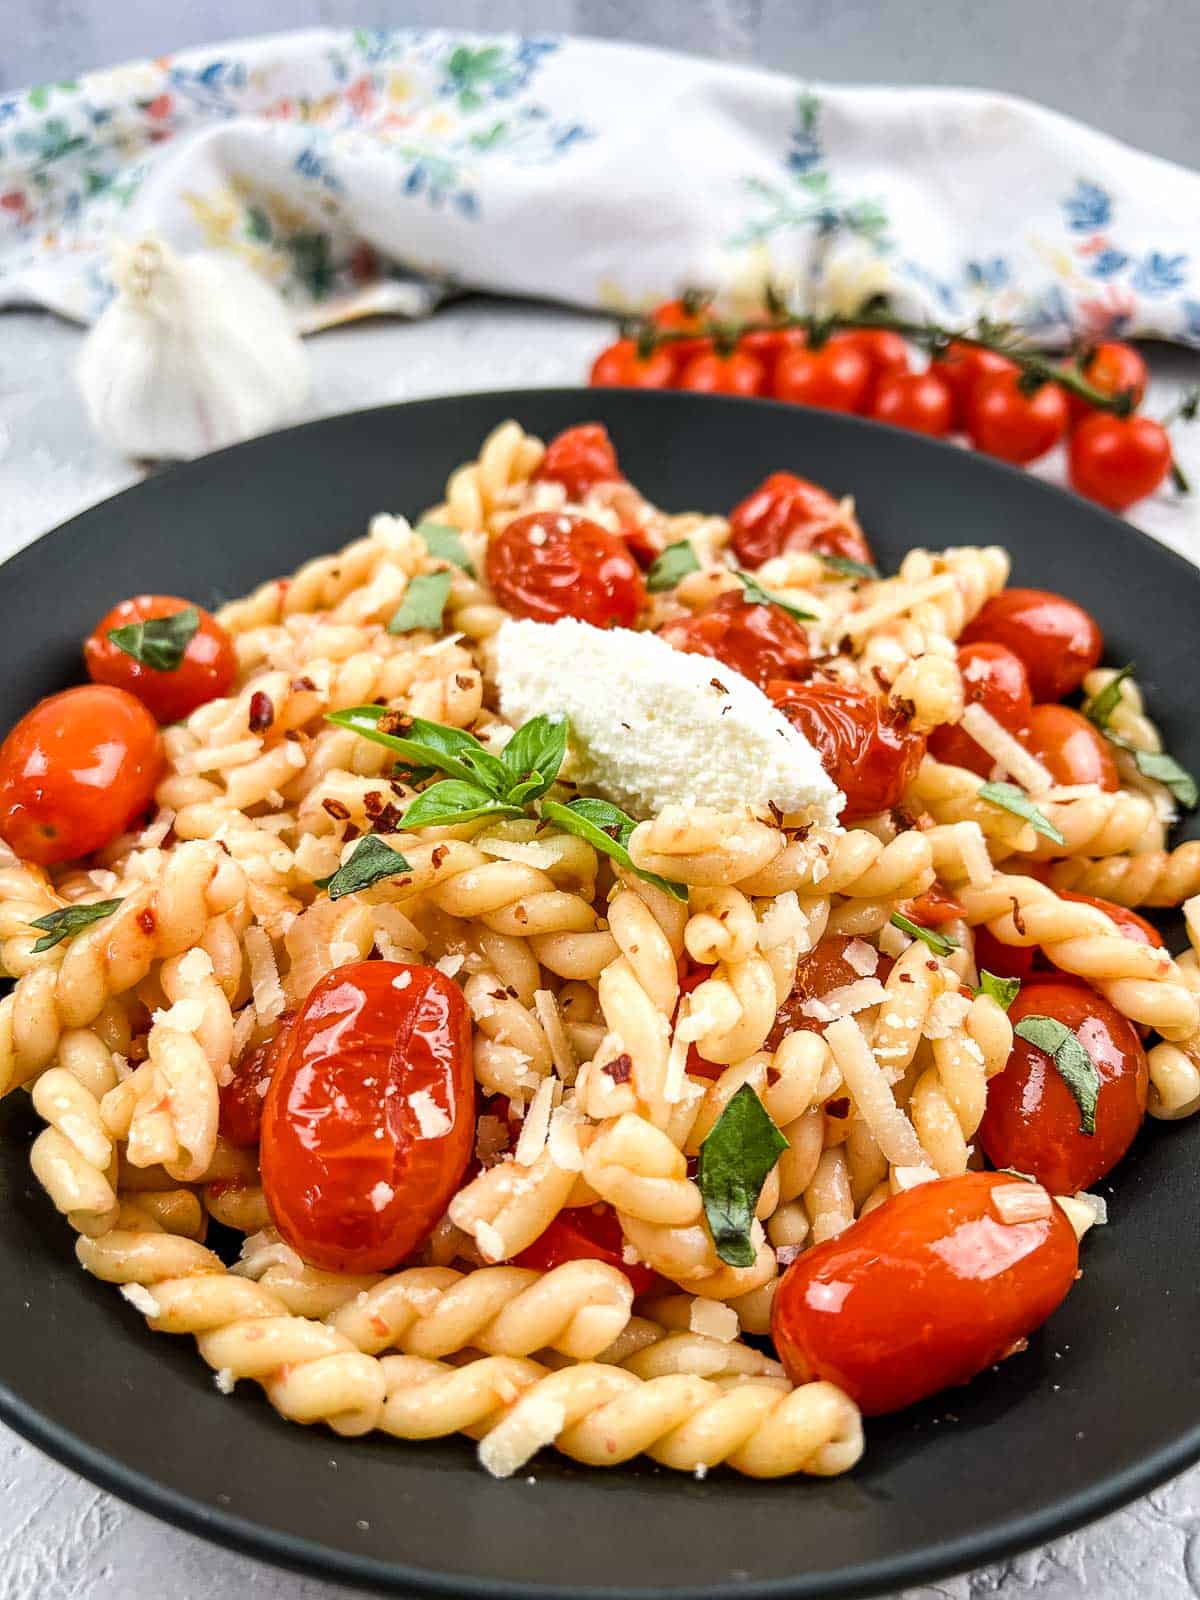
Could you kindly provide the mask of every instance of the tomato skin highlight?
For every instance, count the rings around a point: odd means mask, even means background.
[[[1040,704],[1033,707],[1027,726],[1020,736],[1021,742],[1051,773],[1058,785],[1096,784],[1106,792],[1115,792],[1120,786],[1119,774],[1111,746],[1100,731],[1079,712],[1067,706],[1056,704]]]
[[[1172,455],[1171,440],[1161,424],[1147,417],[1136,416],[1124,419],[1098,412],[1087,417],[1074,431],[1069,446],[1069,478],[1077,492],[1117,513],[1159,489],[1170,470]]]
[[[288,1031],[266,1099],[261,1131],[260,1164],[266,1203],[282,1236],[310,1264],[340,1272],[386,1271],[402,1262],[429,1234],[457,1190],[473,1149],[476,1122],[470,1015],[460,989],[434,968],[371,960],[334,969],[315,986]],[[422,1094],[426,1120],[442,1121],[446,1127],[426,1135],[411,1100]]]
[[[811,656],[805,630],[780,607],[746,602],[739,593],[725,593],[695,615],[669,622],[658,630],[660,636],[678,650],[712,657],[737,671],[761,688],[772,679],[804,678],[811,668]]]
[[[1011,372],[996,374],[981,381],[971,390],[966,407],[966,428],[976,449],[1013,463],[1022,464],[1033,461],[1048,452],[1067,431],[1069,412],[1065,395],[1057,383],[1045,382],[1029,397],[1019,388],[1020,374]]]
[[[589,380],[591,386],[660,389],[671,387],[677,371],[677,359],[669,346],[659,346],[644,358],[638,355],[637,341],[624,337],[602,350],[592,365]]]
[[[1026,669],[1020,658],[1004,645],[990,642],[961,645],[956,654],[962,680],[965,704],[978,704],[1011,733],[1018,736],[1027,724],[1033,705]],[[986,778],[991,772],[995,762],[960,725],[943,724],[935,728],[929,736],[929,751],[938,761],[968,769]]]
[[[862,975],[846,959],[846,948],[857,941],[850,936],[831,934],[822,938],[812,952],[799,960],[792,990],[780,1006],[765,1045],[770,1050],[775,1050],[788,1034],[798,1031],[823,1032],[826,1022],[805,1014],[803,1007],[809,1001],[820,998],[831,991],[858,981]],[[874,975],[884,982],[895,962],[890,958],[880,953]]]
[[[124,689],[142,701],[161,725],[181,720],[201,705],[228,694],[237,677],[237,657],[231,637],[208,611],[198,606],[199,627],[187,646],[178,668],[162,672],[138,662],[108,638],[109,631],[138,622],[170,616],[192,607],[192,602],[173,596],[143,594],[121,602],[103,617],[84,643],[84,661],[91,681]]]
[[[121,688],[86,684],[43,699],[13,727],[0,746],[0,835],[21,858],[46,866],[74,859],[105,847],[151,806],[164,761],[158,725],[141,701]]]
[[[513,1258],[513,1264],[546,1272],[566,1262],[583,1259],[599,1260],[624,1273],[633,1288],[635,1296],[646,1295],[665,1283],[653,1269],[637,1263],[626,1263],[622,1255],[624,1238],[616,1213],[610,1205],[573,1208],[560,1212],[538,1239]]]
[[[1136,1027],[1084,981],[1058,975],[1033,977],[1024,983],[1009,1012],[1013,1024],[1032,1014],[1051,1016],[1076,1032],[1096,1064],[1101,1081],[1092,1136],[1079,1132],[1080,1110],[1050,1056],[1024,1039],[1016,1038],[1006,1067],[988,1082],[986,1110],[979,1129],[979,1140],[990,1162],[1031,1175],[1053,1193],[1071,1193],[1088,1188],[1112,1170],[1130,1147],[1145,1117],[1149,1065]]]
[[[874,559],[869,544],[855,522],[844,515],[838,502],[821,486],[787,472],[772,473],[730,512],[731,542],[740,563],[747,568],[757,568],[767,560],[786,552],[813,553],[843,557],[871,565]]]
[[[632,627],[645,600],[644,578],[625,541],[585,517],[545,510],[515,518],[490,545],[487,555],[487,576],[501,604],[516,615],[545,623],[572,616],[598,627],[619,626]]]
[[[748,397],[762,395],[766,381],[766,368],[756,356],[746,350],[736,349],[726,357],[715,350],[703,351],[691,357],[679,375],[677,387],[684,390]]]
[[[800,347],[787,352],[777,361],[773,386],[775,399],[843,412],[858,412],[864,409],[869,395],[873,375],[870,361],[858,348],[830,340],[818,351]]]
[[[1133,407],[1139,405],[1144,397],[1148,376],[1148,370],[1140,352],[1122,341],[1104,341],[1097,345],[1082,368],[1074,368],[1091,386],[1106,395],[1115,396],[1124,392],[1131,392]],[[1088,402],[1068,392],[1067,397],[1073,426],[1097,412]]]
[[[579,425],[565,430],[549,442],[541,462],[533,475],[533,481],[544,482],[549,481],[561,484],[570,500],[578,500],[599,483],[624,481],[613,445],[603,424],[592,423]]]
[[[870,407],[870,415],[877,420],[935,437],[943,436],[950,431],[953,418],[953,402],[950,392],[936,375],[927,371],[920,373],[898,373],[882,377],[876,385]]]
[[[783,715],[813,744],[828,775],[847,797],[840,821],[845,824],[897,806],[915,776],[926,748],[925,736],[915,733],[905,718],[867,690],[845,684],[815,679],[803,683],[771,682],[764,690]]]
[[[1033,699],[1038,702],[1058,701],[1080,687],[1086,674],[1100,663],[1104,644],[1099,626],[1087,611],[1070,599],[1050,591],[1016,587],[1005,589],[988,601],[960,636],[960,644],[989,641],[1005,645],[1024,662]]]
[[[772,1311],[772,1335],[777,1352],[794,1384],[825,1378],[843,1389],[867,1416],[898,1411],[951,1385],[960,1385],[1005,1356],[1054,1311],[1068,1293],[1078,1271],[1078,1250],[1072,1226],[1057,1205],[1049,1218],[1004,1224],[991,1204],[992,1191],[1021,1181],[1001,1173],[970,1173],[926,1183],[894,1196],[834,1238],[807,1251],[789,1267],[779,1286]]]

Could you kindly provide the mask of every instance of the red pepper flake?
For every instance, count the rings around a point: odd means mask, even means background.
[[[603,1066],[602,1071],[612,1079],[615,1084],[623,1084],[631,1078],[632,1072],[632,1059],[627,1053],[623,1053]]]
[[[513,916],[516,921],[523,926],[527,924],[529,920],[528,910],[523,904],[517,903],[512,908]]]
[[[1021,936],[1026,936],[1027,928],[1022,915],[1019,899],[1015,896],[1009,896],[1014,927]]]
[[[431,853],[431,862],[435,870],[440,868],[449,853],[448,845],[440,844],[435,847]]]
[[[768,801],[768,808],[771,815],[777,826],[781,826],[784,814],[780,807],[774,801]]]
[[[304,675],[291,680],[289,687],[293,693],[310,692],[316,692],[316,684],[310,677]]]
[[[378,720],[377,729],[382,733],[393,736],[404,736],[411,730],[413,721],[412,717],[398,711],[388,711]]]
[[[393,804],[387,804],[376,816],[372,818],[371,831],[377,834],[389,833],[398,831],[402,814],[399,808]]]
[[[156,930],[157,924],[154,912],[151,908],[146,907],[138,912],[136,920],[140,929],[148,936],[153,935]]]
[[[351,815],[350,809],[345,804],[334,798],[324,798],[322,803],[323,808],[332,819],[339,821],[347,821]]]
[[[260,690],[253,693],[249,702],[248,715],[248,726],[251,733],[260,734],[266,732],[272,725],[275,715],[275,709],[272,701],[266,693]]]
[[[351,842],[359,837],[361,833],[361,829],[352,822],[348,822],[343,831],[343,842]]]
[[[901,972],[898,976],[899,982],[909,983],[911,984],[914,980],[911,974],[907,972]]]
[[[461,690],[465,691],[474,687],[475,683],[475,679],[467,674],[459,673],[455,675],[456,686]]]
[[[837,1119],[843,1119],[849,1115],[850,1107],[850,1101],[848,1097],[841,1097],[828,1101],[825,1105],[825,1110],[828,1115]]]
[[[367,791],[363,797],[363,807],[368,817],[375,818],[381,814],[386,804],[386,796],[380,791]]]
[[[773,1087],[778,1084],[781,1079],[782,1075],[778,1069],[773,1066],[768,1066],[766,1072],[766,1083],[768,1087]]]
[[[728,688],[718,679],[714,677],[710,679],[710,686],[724,694],[728,694]]]

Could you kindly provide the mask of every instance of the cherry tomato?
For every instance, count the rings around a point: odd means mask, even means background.
[[[910,364],[908,348],[903,338],[893,330],[860,328],[843,331],[830,336],[824,348],[851,349],[863,355],[868,362],[870,371],[870,391],[876,394],[882,380],[909,372]]]
[[[1106,395],[1113,396],[1127,392],[1131,393],[1134,407],[1142,402],[1148,379],[1148,369],[1139,352],[1131,346],[1119,341],[1106,341],[1097,345],[1082,368],[1075,369],[1094,388]],[[1094,406],[1069,392],[1067,398],[1073,425],[1094,413]]]
[[[1017,370],[1013,362],[996,352],[954,340],[947,348],[945,355],[931,362],[929,369],[950,390],[953,409],[952,426],[960,430],[966,426],[968,401],[976,386],[985,378]]]
[[[907,719],[869,691],[849,685],[814,679],[804,683],[771,682],[765,691],[785,717],[804,734],[817,751],[828,775],[847,797],[841,821],[845,824],[896,806],[915,776],[926,748],[925,736],[913,732]]]
[[[660,636],[677,649],[714,658],[734,669],[761,688],[771,679],[803,678],[812,666],[807,637],[802,627],[778,606],[747,603],[738,592],[723,594],[701,611],[688,618],[669,622],[659,629]]]
[[[1041,953],[1037,947],[1007,945],[999,940],[983,925],[974,929],[974,952],[976,964],[980,971],[987,970],[997,977],[1018,978],[1023,984],[1036,971]]]
[[[901,915],[922,927],[931,928],[964,916],[964,907],[940,884],[936,882],[926,891],[917,897],[899,902],[897,909]]]
[[[1021,743],[1049,770],[1059,785],[1097,784],[1106,792],[1114,792],[1120,787],[1118,770],[1111,745],[1094,725],[1080,713],[1067,706],[1052,703],[1035,705],[1031,711],[1028,724],[1020,736]]]
[[[220,1086],[219,1095],[220,1104],[219,1127],[221,1133],[231,1144],[246,1148],[258,1146],[266,1094],[286,1044],[289,1028],[294,1016],[294,1012],[285,1012],[280,1018],[276,1035],[242,1054],[234,1065],[230,1081]]]
[[[1035,701],[1058,701],[1079,688],[1086,674],[1100,662],[1104,642],[1098,625],[1088,612],[1068,598],[1049,591],[1009,587],[988,601],[964,630],[959,641],[963,644],[987,641],[1002,644],[1018,656],[1026,668],[1030,690]]]
[[[624,1240],[619,1220],[613,1208],[605,1203],[566,1210],[559,1213],[541,1236],[514,1258],[514,1264],[545,1272],[568,1261],[587,1259],[599,1260],[622,1271],[629,1280],[637,1296],[649,1293],[664,1282],[654,1270],[636,1263],[627,1263],[623,1257]]]
[[[999,976],[1016,977],[1023,981],[1036,973],[1058,970],[1039,946],[1021,947],[1004,945],[984,926],[975,929],[975,954],[977,965]],[[1059,898],[1091,905],[1103,911],[1117,926],[1126,938],[1156,948],[1164,948],[1164,941],[1153,925],[1133,911],[1101,898],[1058,889]]]
[[[1020,658],[1003,644],[979,642],[960,646],[957,656],[966,704],[978,704],[1012,733],[1017,734],[1026,726],[1032,709],[1032,701],[1026,669]],[[986,778],[996,763],[959,725],[944,724],[934,729],[929,738],[929,752],[939,761],[971,770]]]
[[[710,308],[703,304],[693,309],[681,298],[660,304],[652,311],[650,320],[662,330],[677,333],[691,332],[703,328],[710,315]],[[695,338],[683,339],[662,348],[669,348],[674,354],[680,367],[694,355],[711,347],[712,339],[702,334]]]
[[[1125,419],[1096,411],[1076,428],[1069,443],[1069,475],[1072,486],[1081,494],[1114,511],[1121,511],[1159,488],[1171,467],[1172,449],[1168,433],[1157,421],[1136,415]]]
[[[877,420],[932,436],[943,436],[951,430],[953,407],[950,392],[936,375],[927,371],[919,373],[901,373],[882,377],[876,385],[869,414]]]
[[[639,355],[636,339],[622,338],[602,350],[592,365],[589,381],[592,386],[661,389],[671,387],[677,371],[677,359],[670,346],[659,346],[644,357]]]
[[[750,352],[735,348],[729,355],[722,355],[715,350],[703,351],[690,358],[679,375],[678,387],[684,390],[751,397],[763,394],[766,380],[766,371],[762,362]]]
[[[1062,1302],[1078,1274],[1077,1240],[1064,1212],[1052,1204],[1050,1217],[1006,1224],[991,1199],[994,1191],[1021,1182],[1005,1173],[970,1173],[923,1184],[893,1196],[837,1236],[805,1252],[788,1269],[779,1286],[772,1310],[772,1338],[793,1384],[820,1378],[836,1383],[869,1416],[900,1410],[949,1386],[961,1384],[1014,1351]]]
[[[192,607],[189,601],[171,596],[145,594],[123,601],[105,615],[84,643],[84,659],[89,676],[94,682],[128,690],[148,708],[160,724],[179,721],[202,704],[228,694],[237,676],[237,657],[231,637],[207,610],[196,606],[200,625],[187,645],[178,667],[164,671],[142,664],[109,639],[109,631],[144,621],[171,616]]]
[[[823,1032],[826,1022],[805,1014],[803,1008],[809,1001],[820,998],[831,991],[857,982],[863,975],[845,957],[847,946],[860,942],[846,935],[828,935],[821,939],[813,951],[799,961],[792,990],[779,1008],[765,1047],[774,1051],[788,1034],[798,1031]],[[883,982],[894,964],[890,958],[880,955],[874,975]]]
[[[755,569],[768,559],[788,551],[840,556],[870,565],[874,560],[870,547],[854,519],[844,514],[837,501],[821,486],[787,472],[772,473],[729,513],[733,548],[743,566]]]
[[[966,427],[972,443],[981,451],[1013,463],[1029,463],[1048,452],[1066,432],[1069,416],[1065,395],[1058,384],[1045,382],[1031,395],[1026,395],[1019,386],[1019,373],[1010,372],[993,375],[980,381],[969,395],[966,410]]]
[[[516,615],[548,623],[569,615],[599,627],[618,625],[631,628],[646,597],[643,576],[623,539],[579,515],[548,511],[527,514],[511,521],[487,550],[487,577],[501,604]]]
[[[1154,948],[1165,948],[1164,940],[1158,930],[1147,920],[1131,909],[1102,898],[1065,890],[1057,890],[1060,899],[1091,905],[1101,910],[1115,923],[1126,938]]]
[[[1034,977],[1025,982],[1008,1012],[1014,1024],[1031,1015],[1048,1016],[1073,1030],[1095,1064],[1100,1080],[1093,1135],[1080,1131],[1081,1110],[1049,1054],[1017,1036],[1006,1067],[988,1083],[986,1112],[979,1128],[979,1139],[990,1162],[1031,1175],[1057,1195],[1086,1189],[1109,1172],[1127,1151],[1145,1118],[1149,1065],[1135,1026],[1086,983],[1061,976]]]
[[[268,1092],[261,1130],[260,1165],[267,1206],[279,1231],[304,1259],[327,1270],[358,1273],[389,1270],[425,1240],[459,1186],[473,1148],[476,1123],[470,1014],[460,989],[434,968],[374,960],[337,968],[319,981],[291,1024]]]
[[[872,381],[872,369],[869,359],[859,350],[847,344],[838,345],[831,339],[819,350],[800,348],[787,351],[777,362],[774,378],[774,396],[779,400],[843,412],[857,412],[864,409]]]
[[[807,345],[807,335],[804,329],[791,327],[777,329],[753,331],[740,335],[737,341],[737,348],[754,356],[763,365],[765,377],[763,393],[774,393],[775,372],[780,359],[790,351],[802,349]]]
[[[534,481],[550,481],[562,484],[570,500],[579,500],[598,483],[623,482],[614,447],[603,424],[592,423],[579,425],[565,430],[550,441],[541,462],[533,475]]]
[[[164,762],[158,726],[142,702],[124,690],[108,686],[79,686],[44,699],[20,720],[0,745],[0,835],[21,858],[46,866],[77,858],[106,846],[150,806]]]

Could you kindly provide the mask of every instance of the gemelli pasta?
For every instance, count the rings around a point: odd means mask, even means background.
[[[848,501],[779,472],[727,515],[662,510],[626,480],[604,430],[584,425],[546,444],[506,421],[417,523],[379,514],[366,535],[210,615],[176,597],[137,596],[99,624],[86,650],[91,684],[34,708],[0,752],[0,1090],[26,1089],[44,1125],[30,1152],[34,1174],[77,1237],[76,1255],[157,1332],[192,1336],[223,1394],[250,1379],[289,1420],[413,1440],[468,1433],[489,1472],[515,1473],[546,1446],[596,1468],[644,1455],[679,1471],[830,1475],[855,1466],[867,1416],[966,1380],[1014,1348],[1053,1310],[1076,1276],[1078,1240],[1105,1210],[1087,1191],[1124,1155],[1146,1113],[1175,1120],[1200,1106],[1200,865],[1166,830],[1196,787],[1169,754],[1129,673],[1100,666],[1100,631],[1069,599],[1044,594],[1015,630],[1007,554],[995,547],[911,551],[883,577]],[[987,1296],[937,1247],[966,1226],[997,1259]],[[1176,961],[1131,906],[1184,904],[1193,947]],[[117,762],[100,808],[71,789],[102,738]],[[1033,702],[1032,661],[1057,661],[1081,707]],[[903,1294],[879,1262],[909,1265]]]

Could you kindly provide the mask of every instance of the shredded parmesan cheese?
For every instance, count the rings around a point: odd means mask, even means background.
[[[214,1372],[214,1382],[219,1391],[223,1394],[228,1395],[233,1393],[237,1379],[232,1369],[228,1367],[223,1367]]]
[[[156,1011],[152,1014],[152,1022],[157,1025],[183,1033],[194,1033],[203,1024],[205,1013],[204,1003],[196,998],[189,997],[178,1000],[169,1008]]]
[[[250,970],[251,987],[255,1010],[261,1023],[267,1025],[277,1019],[286,1008],[286,999],[279,975],[273,944],[267,933],[255,924],[246,929],[243,937]]]
[[[138,836],[136,842],[140,848],[155,849],[163,844],[174,825],[176,814],[174,810],[165,807],[159,809],[154,818]]]
[[[370,1192],[368,1197],[374,1210],[380,1212],[389,1204],[394,1197],[395,1192],[392,1186],[381,1180],[374,1185]]]
[[[453,978],[462,969],[465,959],[464,953],[448,953],[439,958],[435,964],[436,969],[447,977]]]
[[[1045,796],[1054,786],[1054,776],[1001,724],[978,703],[966,705],[960,726],[1005,773],[1034,797]]]
[[[994,1188],[990,1196],[991,1205],[1001,1221],[1007,1224],[1046,1219],[1052,1215],[1052,1201],[1047,1191],[1038,1184],[1020,1181]]]
[[[534,1164],[545,1147],[549,1132],[551,1114],[556,1102],[556,1095],[561,1098],[562,1086],[560,1081],[552,1077],[547,1077],[539,1084],[528,1109],[514,1153],[514,1158],[518,1165],[528,1167]]]
[[[804,1002],[801,1007],[802,1014],[822,1022],[830,1022],[884,1002],[887,997],[887,991],[879,980],[873,977],[863,977],[848,985],[829,991],[824,995]]]
[[[939,1176],[938,1172],[931,1166],[923,1164],[915,1166],[894,1166],[891,1172],[891,1185],[894,1192],[902,1192],[928,1182],[936,1180]]]
[[[522,1467],[543,1447],[552,1443],[567,1424],[563,1404],[535,1388],[524,1395],[514,1408],[479,1444],[478,1455],[481,1464],[491,1475],[502,1478],[511,1476]]]
[[[967,996],[956,991],[949,991],[938,996],[931,1006],[923,1029],[925,1037],[933,1040],[946,1038],[962,1028],[970,1008],[970,1001]]]
[[[430,1090],[423,1089],[411,1095],[408,1102],[416,1117],[420,1133],[423,1138],[434,1138],[448,1133],[453,1125],[451,1117],[436,1103]]]
[[[896,1105],[891,1089],[858,1024],[850,1016],[829,1024],[825,1036],[849,1093],[885,1158],[894,1166],[922,1166],[930,1163],[905,1112]]]
[[[508,1254],[503,1236],[495,1227],[483,1219],[479,1219],[463,1231],[470,1232],[474,1238],[484,1259],[490,1263],[502,1262]]]
[[[739,1336],[740,1328],[738,1316],[732,1307],[717,1301],[695,1297],[692,1302],[689,1314],[689,1326],[692,1332],[726,1343],[734,1341]]]
[[[583,1171],[583,1154],[579,1141],[578,1131],[583,1119],[573,1105],[564,1104],[555,1108],[551,1116],[548,1139],[548,1147],[551,1161],[560,1171],[579,1172]]]
[[[534,993],[534,1009],[547,1038],[556,1070],[562,1081],[567,1084],[574,1083],[578,1070],[578,1061],[566,1031],[555,995],[550,990],[540,989]]]
[[[122,1285],[121,1292],[124,1297],[133,1307],[144,1315],[152,1318],[160,1315],[161,1306],[148,1289],[136,1282]]]
[[[1078,1239],[1082,1239],[1092,1226],[1104,1226],[1108,1220],[1107,1204],[1101,1196],[1085,1192],[1079,1192],[1072,1196],[1055,1196],[1056,1202],[1066,1215]]]
[[[878,951],[872,946],[862,939],[852,939],[843,952],[843,959],[860,977],[868,977],[875,974],[878,964]]]
[[[893,958],[898,958],[913,942],[911,937],[889,922],[879,932],[878,937],[879,947],[882,953]]]
[[[213,966],[211,958],[203,948],[198,947],[188,952],[179,962],[177,970],[178,976],[184,984],[191,986],[201,983],[213,974]]]

